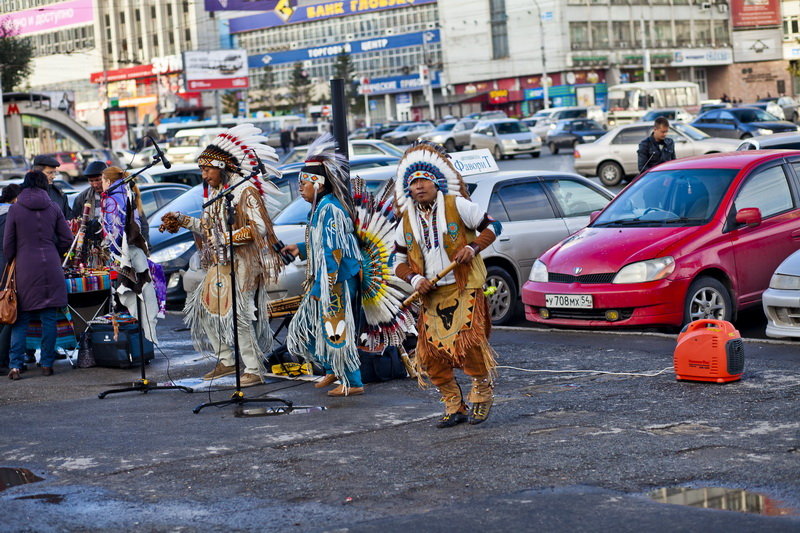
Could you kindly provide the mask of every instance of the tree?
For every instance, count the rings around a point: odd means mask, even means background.
[[[352,112],[357,114],[363,112],[363,105],[362,100],[359,96],[357,90],[357,83],[355,80],[355,68],[349,54],[342,50],[338,55],[334,64],[334,78],[339,78],[345,80],[345,96],[349,107]]]
[[[275,88],[275,76],[273,68],[271,64],[266,64],[262,69],[262,74],[257,88],[261,91],[259,110],[263,110],[274,111],[276,97],[274,93]]]
[[[311,98],[311,90],[312,86],[310,78],[308,74],[303,67],[302,62],[295,62],[293,68],[289,85],[289,101],[293,108],[299,111],[304,114]]]
[[[2,92],[11,92],[30,75],[32,68],[31,62],[33,57],[34,49],[29,39],[17,37],[18,31],[9,17],[0,18],[0,69],[2,73]]]

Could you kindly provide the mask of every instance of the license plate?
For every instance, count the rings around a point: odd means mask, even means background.
[[[570,295],[548,294],[545,295],[546,303],[546,307],[563,308],[593,308],[593,299],[592,295]]]
[[[597,138],[594,136],[584,136],[583,140],[584,139],[586,141],[593,141]]]

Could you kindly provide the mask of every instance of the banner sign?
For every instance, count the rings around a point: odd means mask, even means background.
[[[351,0],[318,2],[301,6],[291,7],[292,2],[285,0],[280,0],[273,11],[230,19],[230,34],[239,33],[285,25],[326,19],[333,17],[346,16],[379,11],[434,3],[438,0]]]
[[[732,16],[732,23],[734,28],[745,27],[774,26],[781,24],[781,17],[780,0],[730,0]]]
[[[413,75],[370,79],[368,83],[360,85],[358,89],[359,94],[378,95],[398,93],[403,93],[408,91],[423,90],[423,81],[417,73]],[[431,80],[432,87],[437,88],[441,86],[441,71],[432,71],[433,76]]]
[[[56,3],[16,12],[9,13],[5,16],[17,30],[19,36],[55,30],[69,26],[93,23],[94,19],[94,0],[72,0],[64,2]]]
[[[355,54],[380,50],[408,47],[425,43],[434,43],[439,42],[440,38],[439,30],[430,30],[423,32],[419,32],[401,35],[395,35],[358,41],[336,43],[324,46],[303,49],[291,50],[248,56],[248,64],[250,68],[262,67],[267,64],[283,64],[329,57],[335,57],[342,53]]]
[[[111,147],[114,150],[127,150],[130,148],[129,135],[129,126],[127,110],[123,109],[111,110],[113,109],[107,109],[107,121]]]
[[[681,49],[674,52],[671,64],[673,66],[694,66],[725,65],[733,63],[733,50],[729,48],[708,49],[700,48],[698,49]]]
[[[244,49],[230,49],[228,50],[202,51],[188,51],[183,53],[185,87],[187,91],[219,90],[226,89],[245,89],[249,87],[248,70],[248,58]]]

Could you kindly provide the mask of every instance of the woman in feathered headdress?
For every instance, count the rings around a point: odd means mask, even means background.
[[[232,288],[230,277],[231,260],[224,199],[206,207],[200,220],[178,213],[168,213],[162,219],[165,231],[175,232],[181,227],[188,228],[201,239],[201,264],[206,270],[205,279],[187,299],[185,308],[186,322],[191,329],[196,349],[217,356],[217,366],[203,377],[210,380],[235,373],[232,302],[232,291],[237,290],[239,347],[244,368],[240,382],[243,387],[262,383],[264,368],[263,353],[270,348],[272,336],[267,315],[267,292],[263,289],[268,281],[276,279],[283,265],[271,246],[277,242],[268,211],[271,205],[278,203],[277,198],[285,195],[267,179],[258,175],[259,160],[265,165],[268,175],[281,175],[274,166],[278,159],[275,150],[266,144],[267,140],[259,129],[250,124],[241,124],[221,134],[200,154],[198,161],[204,182],[204,199],[213,198],[241,177],[252,176],[251,181],[232,190],[235,217],[233,232],[237,286]]]
[[[360,252],[354,231],[355,210],[348,182],[349,171],[347,161],[340,155],[333,153],[333,138],[328,134],[315,140],[308,152],[309,155],[299,175],[300,195],[312,205],[305,242],[286,246],[283,250],[307,260],[306,293],[290,325],[287,338],[287,347],[292,354],[316,360],[326,369],[326,376],[314,386],[319,388],[331,385],[337,379],[342,383],[327,394],[331,396],[349,396],[363,394],[364,390],[360,372],[360,362],[356,345],[356,330],[358,277],[360,270]]]
[[[491,323],[483,288],[486,278],[486,268],[478,253],[493,242],[501,230],[501,226],[476,204],[470,200],[462,179],[442,146],[421,140],[406,150],[397,170],[396,199],[402,219],[396,230],[395,245],[395,274],[412,285],[423,296],[418,325],[417,361],[441,394],[446,412],[436,425],[441,428],[450,427],[468,420],[472,424],[481,423],[488,418],[493,399],[491,375],[496,364],[488,340]],[[468,399],[472,404],[467,417],[467,406],[453,372],[453,368],[462,368],[473,382]],[[458,266],[435,285],[430,281],[453,262]]]

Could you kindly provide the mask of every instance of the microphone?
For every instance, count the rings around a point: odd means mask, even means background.
[[[171,168],[171,164],[155,140],[151,136],[147,136],[151,141],[157,153],[157,156],[161,161],[166,170]]]
[[[257,163],[256,170],[257,170],[259,174],[263,176],[267,174],[265,166],[255,150],[256,149],[251,149],[250,151],[254,158],[256,159]]]

